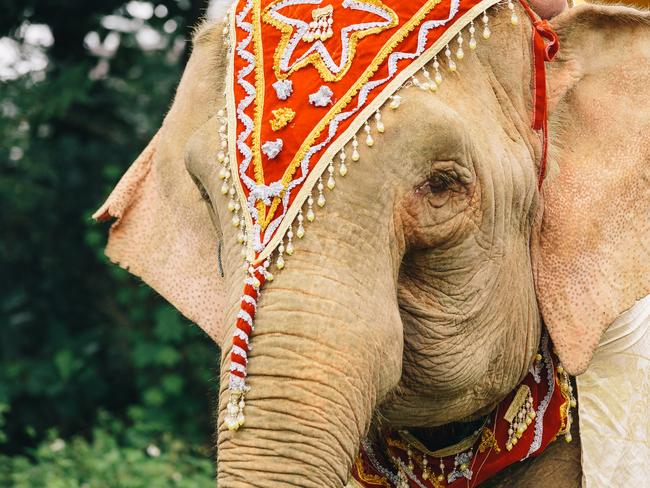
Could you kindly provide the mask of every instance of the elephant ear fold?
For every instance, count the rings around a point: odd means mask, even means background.
[[[224,306],[225,300],[223,279],[218,268],[218,237],[207,207],[185,167],[184,155],[187,142],[193,133],[215,113],[218,105],[217,94],[222,92],[223,77],[220,26],[203,26],[195,36],[193,52],[177,91],[175,100],[161,128],[146,148],[124,175],[107,200],[92,217],[100,221],[116,219],[111,227],[106,253],[111,260],[142,279],[164,297],[189,319],[196,323],[219,345],[223,334]]]
[[[551,94],[551,153],[559,168],[550,175],[543,187],[544,212],[540,231],[532,247],[539,304],[544,320],[565,368],[572,374],[584,373],[605,330],[621,314],[650,292],[650,137],[650,14],[623,7],[601,7],[585,5],[569,10],[552,20],[560,38],[560,54],[550,66],[549,83]]]

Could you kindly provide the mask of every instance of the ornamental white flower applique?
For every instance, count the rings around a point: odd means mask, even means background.
[[[261,148],[265,155],[270,159],[274,159],[281,151],[283,147],[283,140],[278,138],[274,141],[268,141],[263,144]]]
[[[317,107],[325,107],[331,104],[332,102],[333,91],[327,86],[322,85],[318,91],[314,93],[309,95],[309,103]]]
[[[272,84],[274,89],[279,100],[285,101],[292,95],[293,91],[293,82],[290,80],[279,80]]]

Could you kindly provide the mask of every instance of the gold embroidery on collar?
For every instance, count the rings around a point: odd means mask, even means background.
[[[481,435],[481,440],[478,451],[482,453],[489,449],[493,449],[495,453],[499,453],[501,450],[498,445],[495,435],[492,430],[485,426]]]
[[[369,483],[387,488],[391,488],[389,483],[387,479],[383,476],[370,474],[365,472],[362,460],[360,454],[355,461],[357,472],[361,481],[365,483]]]

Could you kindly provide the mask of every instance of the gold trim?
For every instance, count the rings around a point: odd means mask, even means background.
[[[358,455],[355,461],[357,472],[362,482],[370,483],[374,485],[380,486],[384,486],[386,488],[391,488],[389,483],[385,476],[377,475],[370,474],[365,472],[361,455]],[[361,488],[365,488],[361,485],[360,485],[354,477],[351,477],[350,481],[355,483]]]
[[[253,116],[254,124],[252,136],[251,151],[253,156],[252,160],[253,164],[255,177],[257,184],[261,185],[265,183],[263,166],[261,163],[261,134],[263,110],[265,98],[265,84],[263,50],[261,32],[261,0],[255,0],[253,4],[252,19],[251,23],[253,27],[253,42],[254,44],[253,53],[255,60],[254,74],[256,95],[254,101],[254,111]],[[266,205],[259,200],[256,205],[261,222],[266,220]]]
[[[561,395],[566,400],[560,405],[559,410],[561,424],[557,435],[561,435],[570,432],[571,424],[569,420],[569,414],[571,406],[571,394],[569,389],[570,381],[568,374],[564,371],[562,373],[558,372],[556,367],[556,374],[557,382],[559,386]]]
[[[528,398],[531,394],[531,391],[527,384],[523,384],[519,386],[519,387],[508,408],[503,417],[508,423],[512,423],[514,419],[518,412],[525,403]]]
[[[340,81],[348,72],[356,53],[356,49],[358,41],[370,35],[377,34],[385,30],[390,29],[398,25],[399,19],[396,13],[379,0],[356,0],[357,2],[375,6],[383,10],[390,15],[391,19],[388,26],[376,27],[354,32],[350,36],[348,48],[348,59],[346,63],[338,74],[334,74],[328,69],[319,53],[315,52],[294,66],[286,73],[282,72],[280,68],[280,63],[282,55],[285,51],[294,32],[294,27],[278,21],[271,16],[269,12],[274,6],[285,0],[277,0],[265,7],[262,17],[264,22],[276,28],[282,32],[281,40],[276,49],[274,55],[274,70],[276,77],[280,80],[286,79],[296,71],[312,63],[317,70],[322,79],[326,82],[333,82]]]

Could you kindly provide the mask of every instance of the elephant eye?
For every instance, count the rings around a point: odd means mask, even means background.
[[[435,172],[429,179],[427,183],[429,190],[433,193],[441,193],[446,191],[450,189],[455,186],[458,182],[456,176],[446,171],[441,171],[439,172]]]

